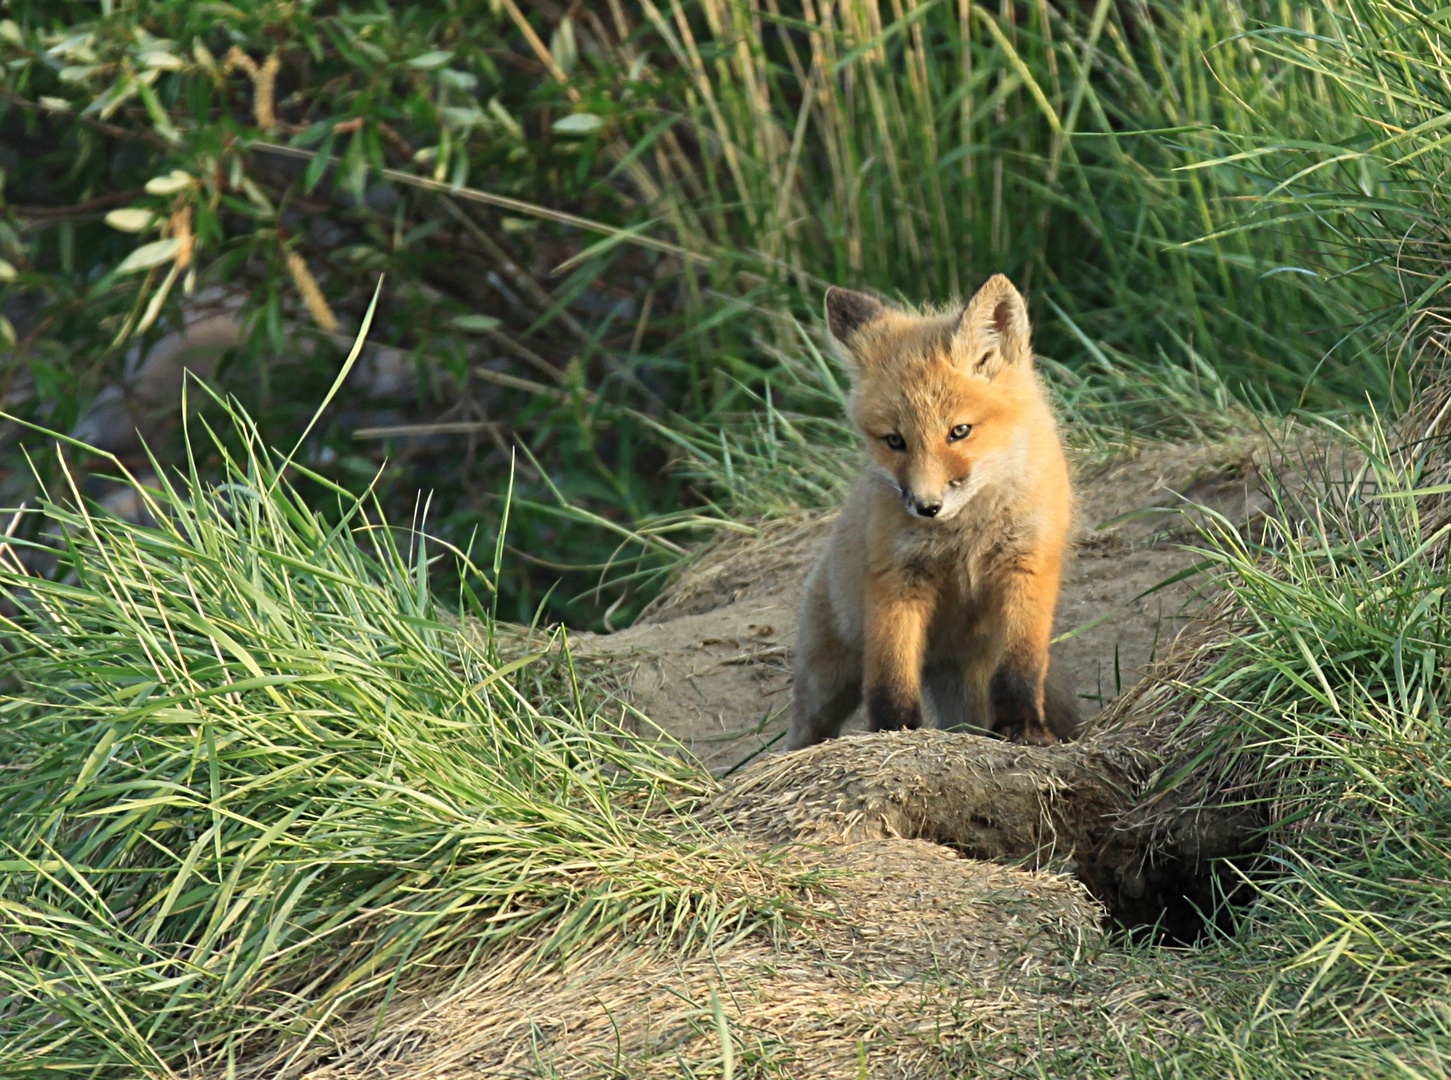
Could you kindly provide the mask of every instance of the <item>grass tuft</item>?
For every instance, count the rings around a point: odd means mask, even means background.
[[[420,527],[387,528],[370,502],[337,489],[337,515],[328,519],[304,503],[243,412],[228,405],[242,450],[208,430],[200,443],[223,457],[223,480],[205,484],[193,468],[136,492],[149,508],[150,524],[124,522],[71,494],[24,511],[50,520],[49,544],[14,541],[0,551],[0,586],[18,605],[3,620],[10,685],[0,732],[0,840],[0,1071],[8,1075],[127,1075],[230,1064],[281,1040],[294,1063],[320,1051],[332,1024],[414,979],[461,978],[509,945],[551,964],[612,936],[655,937],[687,949],[778,924],[790,902],[785,879],[759,863],[669,825],[659,811],[708,792],[711,780],[655,742],[630,736],[621,709],[579,679],[562,636],[506,659],[484,602],[465,590],[459,604],[483,622],[479,631],[441,607],[428,591],[432,563],[459,555],[426,540]],[[56,561],[54,574],[26,571],[42,557]]]

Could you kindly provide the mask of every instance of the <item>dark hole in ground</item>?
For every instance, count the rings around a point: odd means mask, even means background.
[[[1168,945],[1192,945],[1212,929],[1224,933],[1233,932],[1239,910],[1252,899],[1254,891],[1245,878],[1253,873],[1265,844],[1266,815],[1263,806],[1252,805],[1208,806],[1166,818],[1158,814],[1152,823],[1133,812],[1080,863],[1078,877],[1107,908],[1113,921],[1126,932]]]

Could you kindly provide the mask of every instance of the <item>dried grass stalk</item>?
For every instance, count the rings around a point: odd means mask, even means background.
[[[297,251],[287,251],[286,256],[286,264],[290,275],[310,314],[315,323],[326,332],[337,332],[339,321],[331,308],[302,256]]]

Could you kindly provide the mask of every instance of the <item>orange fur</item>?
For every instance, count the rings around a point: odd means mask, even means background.
[[[1033,366],[1028,318],[1023,299],[1006,277],[997,274],[962,309],[921,315],[889,307],[864,294],[832,288],[826,298],[827,324],[852,374],[851,416],[867,441],[868,465],[843,508],[826,552],[809,577],[799,619],[794,710],[789,745],[796,749],[834,736],[863,697],[871,730],[921,726],[974,727],[1041,744],[1072,737],[1078,722],[1070,693],[1047,681],[1049,644],[1071,519],[1071,488],[1055,417]]]

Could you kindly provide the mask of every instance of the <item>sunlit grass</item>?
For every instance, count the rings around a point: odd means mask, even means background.
[[[535,652],[502,657],[492,630],[490,596],[460,595],[460,604],[483,628],[466,628],[428,592],[431,563],[458,557],[411,528],[387,527],[369,502],[338,491],[335,512],[324,516],[297,497],[283,458],[265,449],[246,416],[230,407],[243,451],[230,457],[221,438],[193,435],[225,458],[221,483],[159,470],[160,487],[137,490],[153,521],[137,525],[108,515],[74,491],[22,512],[46,515],[49,542],[0,548],[0,586],[17,606],[3,620],[8,690],[0,730],[0,1071],[8,1075],[128,1075],[231,1060],[279,1042],[296,1053],[325,1046],[331,1023],[420,979],[447,984],[513,947],[551,964],[611,936],[671,942],[684,950],[777,924],[790,899],[786,883],[768,868],[693,834],[659,812],[707,793],[712,781],[656,742],[633,737],[620,707],[579,679],[561,635],[535,640]],[[478,568],[479,579],[491,584],[498,566]]]

